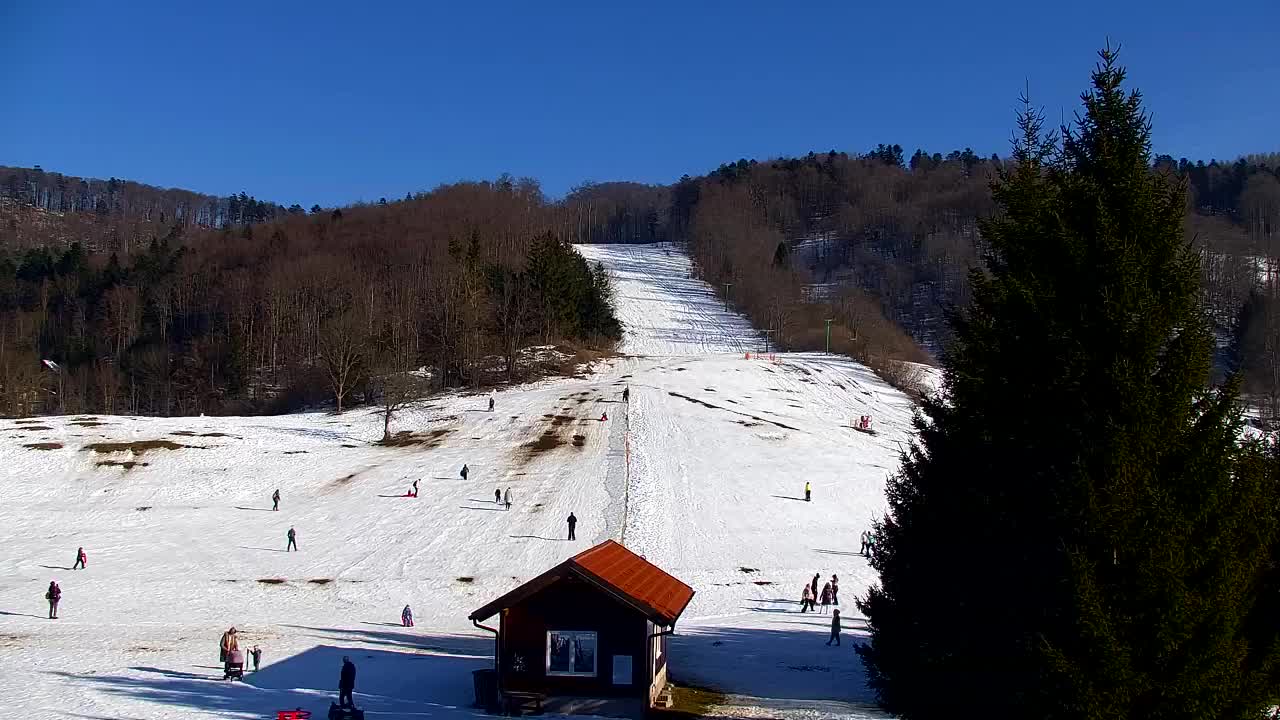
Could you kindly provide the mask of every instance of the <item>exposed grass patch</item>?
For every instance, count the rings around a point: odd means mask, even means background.
[[[95,463],[96,467],[120,467],[127,471],[139,466],[147,467],[150,463],[134,461],[121,461],[105,460]]]
[[[42,425],[24,425],[13,429],[23,431],[48,431],[54,429],[50,427]]]
[[[170,434],[177,436],[185,436],[192,437],[196,435],[193,431],[181,430],[179,431],[174,431]]]
[[[555,415],[552,421],[552,425],[557,427],[571,422],[578,418],[567,415]]]
[[[461,576],[457,578],[456,577],[456,581],[460,583],[469,584],[474,582],[475,578],[470,576]]]
[[[319,585],[324,585],[328,584],[332,582],[332,578],[315,578],[308,580],[308,583]]]
[[[63,444],[56,442],[39,442],[33,443],[24,444],[23,447],[32,449],[43,450],[54,450],[63,448]]]
[[[306,454],[309,452],[305,450],[295,450],[293,451],[284,451],[283,455],[284,454],[288,455],[299,454]]]
[[[70,424],[83,427],[96,427],[110,424],[94,420],[73,420]]]
[[[273,585],[277,585],[286,583],[286,580],[282,578],[260,578],[257,582],[264,584]]]
[[[140,512],[144,512],[150,510],[154,506],[139,506],[135,508],[135,509]]]
[[[726,700],[726,695],[704,688],[678,686],[673,683],[669,686],[673,703],[671,708],[655,708],[650,711],[650,717],[661,718],[668,720],[683,720],[708,716],[715,707],[723,705]]]
[[[738,571],[748,574],[758,572],[758,568],[744,567],[740,567]]]
[[[411,431],[400,431],[396,433],[389,439],[384,438],[374,444],[384,447],[406,447],[423,445],[429,450],[442,444],[443,437],[455,431],[451,428],[440,428],[424,433],[418,433]]]
[[[572,439],[572,445],[579,448],[584,446],[586,438],[582,435],[574,435]]]
[[[760,586],[769,586],[775,584],[771,581],[765,581],[753,581],[753,584]]]
[[[38,424],[42,422],[41,420],[37,419],[30,419],[20,419],[14,420],[15,423],[21,425],[34,424]]]
[[[545,431],[535,440],[524,444],[522,447],[528,450],[530,455],[535,455],[550,451],[565,444],[564,440],[555,429]]]
[[[184,445],[167,440],[145,440],[129,442],[107,442],[84,445],[84,450],[99,453],[131,452],[138,456],[148,451],[153,450],[204,449],[199,446]]]

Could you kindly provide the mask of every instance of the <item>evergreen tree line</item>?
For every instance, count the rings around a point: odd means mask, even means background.
[[[565,353],[608,348],[621,332],[613,313],[607,274],[588,265],[563,238],[561,211],[534,189],[499,183],[461,183],[386,205],[365,206],[213,230],[175,224],[133,253],[95,252],[76,242],[64,249],[42,246],[0,255],[0,412],[13,416],[41,412],[159,414],[282,412],[316,404],[381,402],[399,376],[429,377],[431,386],[473,386],[516,379],[532,371],[530,346],[559,345]]]
[[[980,225],[985,263],[969,275],[970,300],[948,317],[955,337],[943,354],[944,388],[924,402],[916,423],[919,434],[887,488],[889,511],[875,529],[877,541],[871,562],[880,580],[858,604],[869,620],[870,641],[859,649],[880,704],[905,720],[966,718],[1253,720],[1275,699],[1280,680],[1280,589],[1277,457],[1273,446],[1243,434],[1236,376],[1213,385],[1215,341],[1203,300],[1201,254],[1185,235],[1190,179],[1176,172],[1152,172],[1150,119],[1137,92],[1128,90],[1115,51],[1104,50],[1075,125],[1050,134],[1030,103],[1020,117],[1016,152],[995,173],[993,199],[999,210]]]

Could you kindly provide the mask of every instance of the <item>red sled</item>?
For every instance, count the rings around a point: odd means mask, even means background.
[[[285,710],[277,711],[277,720],[310,720],[311,714],[308,710],[297,709],[295,710]]]

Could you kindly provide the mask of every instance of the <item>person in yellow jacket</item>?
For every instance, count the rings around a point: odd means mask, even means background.
[[[806,481],[804,490],[805,496],[805,501],[811,501],[811,489],[810,482]]]

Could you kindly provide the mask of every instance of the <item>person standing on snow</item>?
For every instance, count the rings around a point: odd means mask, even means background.
[[[465,463],[460,472],[461,477],[464,481],[468,478],[469,469]]]
[[[870,531],[865,530],[860,534],[861,546],[859,554],[866,556],[868,553],[870,546]]]
[[[577,523],[577,519],[573,513],[571,512],[567,519],[568,529],[568,540],[572,541],[575,540],[575,528]]]
[[[61,596],[61,591],[56,581],[51,581],[45,596],[49,604],[49,619],[58,619],[58,607]]]
[[[820,578],[820,574],[815,572],[815,575],[811,581],[811,593],[815,603],[818,598]]]
[[[287,533],[287,544],[286,553],[291,549],[297,551],[298,549],[296,541],[296,532],[292,526]]]
[[[832,605],[839,606],[838,597],[838,577],[833,573],[830,584],[832,595]]]
[[[841,628],[840,613],[838,609],[834,609],[832,617],[831,630],[831,636],[825,645],[831,646],[833,642],[836,646],[840,646],[840,634]]]
[[[820,594],[820,602],[823,614],[830,608],[832,597],[832,592],[830,583],[829,582],[824,585]]]
[[[488,399],[488,411],[493,412],[495,404],[495,396],[492,392]]]
[[[229,655],[232,650],[238,649],[237,629],[233,626],[227,631],[223,635],[220,640],[220,662],[226,663]]]
[[[806,583],[803,588],[802,593],[801,613],[805,612],[812,607],[813,601],[810,585]]]
[[[356,668],[348,656],[344,656],[343,663],[340,674],[339,687],[339,706],[354,706],[352,697],[354,690],[356,674]]]
[[[511,489],[509,487],[505,490],[504,497],[504,504],[507,511],[509,511],[511,507],[512,503],[511,493]]]
[[[805,501],[808,502],[811,500],[811,487],[810,482],[806,481],[804,489]]]
[[[416,498],[418,496],[419,488],[419,480],[415,479],[412,484],[412,497]]]
[[[87,555],[82,547],[79,547],[77,552],[76,561],[72,569],[82,569],[86,568]]]
[[[278,507],[280,499],[280,492],[278,488],[274,492],[272,496],[273,506],[272,511],[278,511]]]
[[[501,505],[502,501],[501,488],[495,488],[495,504]]]
[[[252,660],[254,673],[259,669],[262,652],[260,648],[255,644],[249,653]]]
[[[413,627],[414,625],[412,612],[410,606],[406,605],[402,611],[402,627]]]
[[[624,390],[622,394],[622,398],[624,403],[629,403],[629,386],[624,388]]]
[[[607,416],[607,412],[603,412],[601,417],[599,421],[604,422],[608,420]]]

